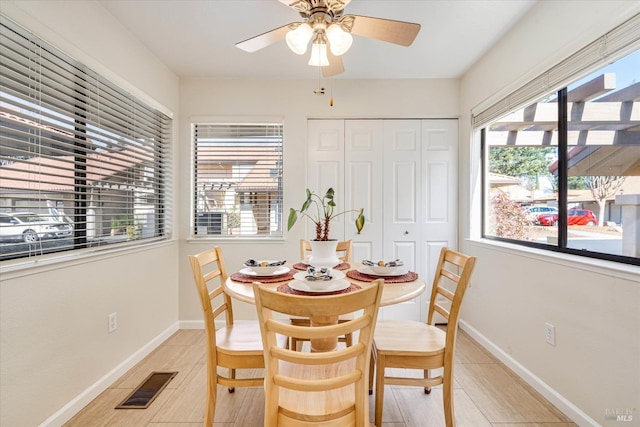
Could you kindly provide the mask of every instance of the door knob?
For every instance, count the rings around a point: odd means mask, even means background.
[[[409,233],[406,229],[404,232],[405,235],[408,235]]]

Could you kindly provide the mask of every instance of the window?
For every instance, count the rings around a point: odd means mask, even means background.
[[[194,211],[192,235],[198,238],[208,237],[223,238],[267,238],[282,237],[282,169],[283,128],[281,123],[212,124],[206,123],[197,123],[192,125],[194,153],[194,186],[193,201]]]
[[[573,68],[575,77],[565,77],[558,91],[541,92],[539,83],[526,86],[520,90],[522,102],[506,109],[503,102],[473,118],[480,122],[483,157],[484,206],[483,236],[564,252],[640,265],[640,94],[640,62],[639,35],[640,17],[636,17],[603,38],[603,43],[613,40],[614,47],[620,35],[635,32],[635,37],[625,39],[624,56],[577,79],[580,69],[576,62],[598,48],[599,42],[594,43],[550,71],[542,78],[547,79]]]
[[[165,236],[167,232],[167,209],[169,194],[165,184],[170,173],[168,151],[171,121],[167,116],[147,106],[94,72],[1,16],[0,27],[0,137],[0,259],[4,260],[34,256],[49,253],[116,244],[131,245]]]

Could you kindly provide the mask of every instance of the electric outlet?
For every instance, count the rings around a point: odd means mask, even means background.
[[[555,346],[556,342],[555,331],[555,326],[549,323],[545,323],[545,341],[552,346]]]
[[[114,332],[117,328],[117,314],[118,313],[114,312],[108,315],[108,332],[110,333]]]

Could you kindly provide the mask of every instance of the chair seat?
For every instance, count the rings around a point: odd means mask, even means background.
[[[263,347],[260,327],[257,321],[245,321],[232,324],[230,327],[222,327],[216,331],[216,341],[219,352],[230,354],[241,351],[244,356],[255,352],[255,355],[263,356]],[[287,337],[282,336],[278,336],[278,347],[287,348]]]
[[[414,355],[429,356],[444,353],[446,335],[444,331],[434,326],[421,322],[405,320],[379,320],[376,324],[374,335],[374,344],[377,351],[389,355],[409,356]]]
[[[232,352],[242,352],[245,354],[254,350],[257,354],[262,354],[263,349],[262,340],[260,332],[260,327],[256,321],[248,322],[236,323],[228,327],[223,327],[216,330],[216,343],[219,351]]]

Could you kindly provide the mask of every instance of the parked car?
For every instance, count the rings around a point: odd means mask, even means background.
[[[585,225],[594,226],[599,222],[593,211],[589,210],[581,209],[569,209],[568,212],[568,225]]]
[[[582,225],[595,226],[598,222],[597,218],[592,210],[578,209],[568,209],[567,224],[570,225]],[[558,222],[558,213],[553,214],[545,214],[541,215],[537,218],[537,222],[539,225],[550,226],[556,226]]]
[[[539,225],[546,226],[557,226],[558,220],[558,213],[552,214],[554,213],[551,213],[547,214],[538,215],[536,223]]]
[[[558,209],[554,207],[548,206],[529,206],[525,208],[527,216],[531,222],[537,225],[555,225],[552,223],[553,215],[556,215],[556,221],[557,219]]]
[[[0,239],[5,240],[21,240],[27,243],[33,243],[40,239],[53,238],[61,238],[73,236],[73,228],[71,224],[64,222],[57,221],[50,217],[38,215],[30,212],[21,212],[17,213],[0,213]]]

